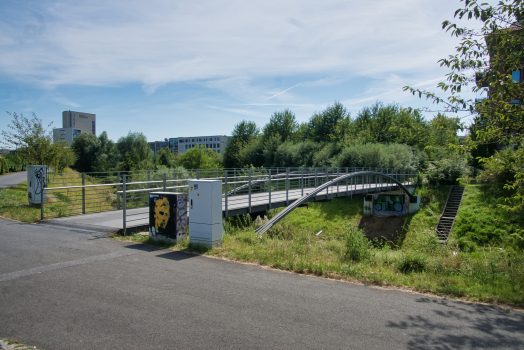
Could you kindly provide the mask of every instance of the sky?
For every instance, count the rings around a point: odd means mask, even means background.
[[[443,20],[453,19],[454,11],[462,5],[458,0],[384,0],[358,1],[354,0],[216,1],[204,0],[182,1],[148,0],[83,1],[73,0],[1,0],[0,8],[0,129],[5,131],[12,117],[5,111],[20,113],[29,118],[33,112],[46,125],[52,122],[52,127],[62,128],[62,111],[69,110],[97,114],[97,133],[104,131],[115,141],[131,132],[141,132],[151,141],[183,136],[230,135],[235,125],[245,119],[263,127],[274,112],[291,109],[300,123],[337,101],[341,102],[355,118],[360,110],[379,101],[417,108],[426,106],[434,110],[442,108],[402,90],[407,85],[436,92],[438,82],[444,81],[448,70],[440,67],[438,60],[454,53],[459,41],[441,29]],[[430,120],[437,112],[428,112],[425,117]],[[460,116],[467,124],[471,117]]]

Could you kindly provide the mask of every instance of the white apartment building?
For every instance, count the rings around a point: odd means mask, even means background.
[[[69,146],[76,136],[82,133],[91,133],[96,135],[96,115],[94,114],[81,112],[69,111],[64,111],[62,114],[62,119],[63,123],[62,128],[57,128],[53,129],[53,136],[55,141],[66,141]]]
[[[212,136],[178,137],[178,154],[183,154],[188,150],[197,146],[202,145],[207,148],[211,149],[218,153],[224,153],[226,147],[228,142],[229,137],[224,135],[216,135]]]

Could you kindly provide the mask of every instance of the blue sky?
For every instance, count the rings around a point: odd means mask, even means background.
[[[244,119],[255,121],[261,128],[275,111],[291,108],[300,122],[307,121],[314,112],[323,110],[335,101],[343,103],[354,117],[364,107],[380,101],[414,107],[434,106],[401,90],[406,85],[437,91],[436,84],[444,79],[447,71],[439,67],[438,60],[453,53],[458,40],[441,30],[442,20],[450,19],[460,4],[457,0],[374,0],[365,2],[352,0],[224,1],[195,0],[191,1],[100,1],[52,0],[30,1],[2,0],[0,6],[0,128],[5,131],[11,118],[4,111],[22,113],[28,117],[33,112],[47,124],[53,121],[53,127],[61,127],[61,114],[64,109],[97,114],[97,132],[107,131],[110,138],[116,140],[130,131],[144,133],[150,142],[168,137],[230,134],[235,124]]]

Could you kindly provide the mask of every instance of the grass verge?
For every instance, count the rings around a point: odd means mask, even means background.
[[[39,221],[41,212],[40,205],[32,205],[28,203],[27,194],[27,181],[12,187],[0,190],[0,216],[8,219],[15,220],[26,223],[33,223]],[[76,189],[51,190],[47,192],[47,202],[44,206],[44,219],[74,215],[82,214],[82,188],[74,188]],[[115,190],[113,187],[95,187],[86,189],[86,201],[85,208],[86,212],[99,212],[115,209],[115,204],[116,198],[114,194]],[[78,185],[78,179],[81,179],[80,174],[73,170],[67,169],[63,174],[50,174],[48,186],[51,188]],[[95,185],[101,183],[99,179],[86,176],[86,185]],[[71,181],[77,181],[72,184]]]
[[[34,350],[38,348],[35,346],[29,346],[25,345],[18,341],[2,338],[0,338],[0,350],[9,350],[13,349],[20,350]]]
[[[524,257],[522,253],[524,245],[518,236],[511,236],[524,228],[523,216],[509,215],[496,206],[500,199],[501,192],[485,185],[468,185],[455,228],[447,245],[440,245],[434,230],[445,204],[449,188],[444,186],[438,189],[426,187],[417,189],[416,193],[424,198],[420,211],[414,215],[392,218],[362,218],[362,197],[335,199],[333,203],[310,203],[309,208],[298,208],[264,235],[258,236],[254,231],[255,220],[249,216],[228,219],[225,223],[224,247],[210,250],[183,242],[177,245],[162,245],[169,248],[223,257],[236,261],[255,263],[289,271],[382,286],[394,286],[437,295],[524,308]],[[129,237],[116,237],[119,239],[158,245],[147,236],[136,234]],[[482,230],[472,225],[473,221],[479,221],[495,233],[484,235]],[[279,211],[275,210],[267,213],[270,217]],[[503,231],[494,231],[495,227]]]

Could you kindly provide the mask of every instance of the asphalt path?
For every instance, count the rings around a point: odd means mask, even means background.
[[[115,241],[93,232],[42,225],[27,225],[0,219],[0,337],[14,339],[46,349],[339,349],[524,349],[524,313],[491,306],[472,304],[392,290],[386,290],[349,283],[299,275],[137,244]]]
[[[13,186],[23,182],[27,180],[27,172],[17,172],[19,173],[8,174],[0,176],[0,189],[1,189]]]

